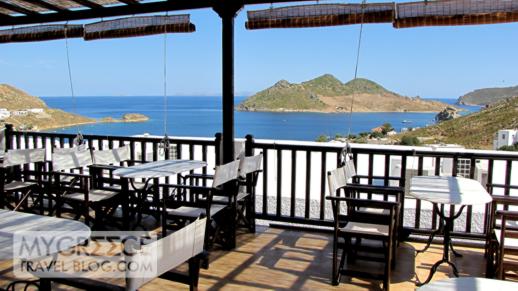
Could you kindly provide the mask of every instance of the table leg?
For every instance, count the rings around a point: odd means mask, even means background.
[[[130,205],[129,192],[129,180],[126,178],[121,178],[122,180],[122,186],[121,184],[122,190],[122,211],[123,221],[122,225],[124,230],[128,230],[129,228],[129,209]]]
[[[438,214],[444,222],[444,230],[443,251],[443,255],[442,259],[438,261],[433,265],[429,274],[426,280],[422,282],[417,278],[416,286],[421,286],[429,283],[435,273],[440,265],[445,263],[452,267],[454,276],[459,277],[458,271],[454,263],[450,261],[449,256],[449,251],[452,244],[451,239],[451,232],[453,229],[453,224],[454,220],[460,216],[464,208],[462,205],[457,213],[452,213],[448,216],[445,215],[444,211],[440,211],[437,206],[433,205],[435,206]]]

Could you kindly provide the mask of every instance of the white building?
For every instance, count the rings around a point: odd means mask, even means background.
[[[0,120],[3,120],[10,117],[11,113],[5,108],[0,108]]]
[[[28,115],[28,111],[26,110],[16,110],[18,111],[14,111],[13,110],[12,115],[17,116],[24,116]]]
[[[44,109],[42,108],[32,108],[27,110],[28,112],[37,114],[45,112],[44,111]]]
[[[504,129],[498,131],[493,141],[493,149],[497,150],[498,149],[503,146],[509,146],[514,144],[518,142],[518,129]]]

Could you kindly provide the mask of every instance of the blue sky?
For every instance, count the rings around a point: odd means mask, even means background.
[[[365,26],[358,76],[371,79],[391,90],[407,96],[420,96],[426,98],[455,98],[474,89],[486,87],[501,87],[518,85],[518,23],[480,26],[408,28],[396,30],[389,24]],[[275,29],[247,31],[244,27],[247,10],[266,8],[270,6],[250,6],[241,11],[235,22],[235,90],[237,95],[249,95],[272,85],[282,78],[294,83],[308,80],[325,73],[331,73],[344,82],[353,79],[356,47],[359,25],[347,26],[295,29]],[[142,37],[112,40],[86,41],[79,39],[69,40],[75,91],[78,96],[128,96],[161,95],[163,83],[163,36]],[[221,95],[221,25],[219,17],[211,10],[188,11],[198,31],[191,34],[168,34],[168,95]],[[63,40],[44,42],[0,45],[0,83],[11,84],[37,96],[66,96],[70,94],[66,65],[65,44]]]

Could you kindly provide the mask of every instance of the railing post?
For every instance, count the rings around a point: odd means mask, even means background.
[[[254,154],[253,151],[254,139],[253,135],[248,134],[248,135],[245,136],[245,155],[247,156],[251,156]]]
[[[13,137],[13,125],[11,124],[5,124],[5,133],[4,131],[5,137],[5,151],[12,149]]]
[[[215,134],[215,165],[217,166],[221,164],[222,156],[222,134],[218,132],[218,133]]]

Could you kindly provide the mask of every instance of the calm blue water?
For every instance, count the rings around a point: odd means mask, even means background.
[[[141,113],[146,115],[151,119],[147,122],[141,123],[105,123],[66,128],[51,131],[65,133],[75,133],[79,130],[85,134],[112,135],[131,135],[147,133],[158,135],[164,135],[164,120],[163,97],[76,97],[77,111],[74,110],[73,99],[69,97],[44,97],[43,99],[51,108],[57,108],[94,118],[110,117],[119,118],[126,113]],[[348,131],[349,118],[348,114],[302,113],[235,112],[236,132],[236,137],[243,137],[247,134],[252,134],[257,138],[313,141],[320,135],[334,136],[338,134],[345,135]],[[181,136],[211,137],[222,129],[221,97],[178,97],[168,97],[168,135]],[[353,113],[351,132],[356,133],[368,131],[386,122],[391,123],[396,130],[400,131],[402,127],[420,127],[433,124],[435,113]],[[442,99],[441,101],[453,104],[456,99]],[[471,111],[477,111],[479,107],[464,107]],[[236,97],[236,104],[242,101],[246,97]],[[405,119],[412,123],[402,123]]]

